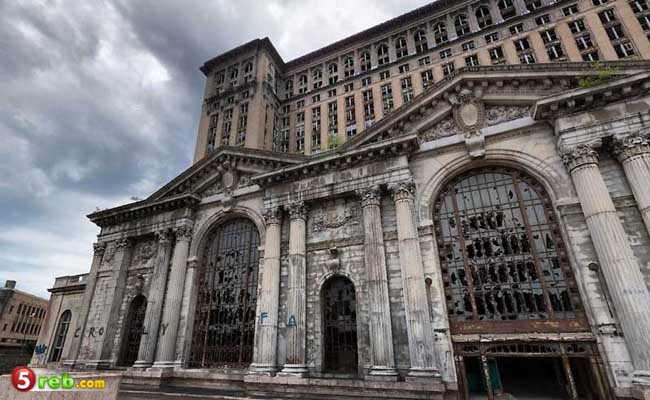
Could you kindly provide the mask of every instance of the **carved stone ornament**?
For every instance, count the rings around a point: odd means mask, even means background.
[[[630,136],[618,137],[615,138],[613,144],[613,155],[622,163],[623,163],[632,157],[644,154],[650,154],[650,141],[647,136],[637,135],[628,135]]]
[[[99,242],[97,243],[93,243],[93,249],[95,254],[99,256],[102,256],[104,253],[107,247],[105,242]]]
[[[177,241],[190,241],[192,237],[192,227],[182,226],[180,227],[174,228],[173,231],[175,235]]]
[[[171,238],[170,231],[165,229],[166,230],[162,230],[155,232],[159,244],[165,244],[169,242]]]
[[[142,243],[138,246],[138,250],[135,256],[135,264],[143,264],[147,262],[154,254],[156,250],[156,246],[155,242],[151,241]]]
[[[354,225],[360,223],[358,212],[356,207],[345,205],[342,213],[338,212],[328,213],[321,209],[317,210],[312,217],[312,232],[322,232],[328,230],[340,228],[347,225]]]
[[[455,123],[453,117],[448,117],[430,127],[422,132],[420,135],[423,140],[427,141],[439,139],[445,137],[452,136],[458,132],[458,128]]]
[[[361,189],[357,189],[356,193],[361,199],[361,203],[364,208],[368,206],[379,206],[381,202],[382,195],[380,187],[375,185],[368,188]]]
[[[494,106],[488,106],[486,110],[486,121],[488,126],[490,126],[522,118],[530,115],[532,110],[531,106],[498,105]]]
[[[449,96],[449,100],[453,107],[453,116],[457,126],[465,131],[473,131],[482,127],[485,122],[485,110],[483,104],[480,99],[481,95],[480,91],[474,91],[467,89],[463,89],[458,94]]]
[[[203,197],[223,193],[227,195],[231,195],[233,191],[242,186],[241,185],[242,177],[236,167],[236,162],[234,161],[227,160],[218,166],[216,170],[217,178],[212,185],[202,192]],[[247,182],[250,182],[250,178],[247,176]]]
[[[137,294],[142,294],[145,283],[145,279],[143,275],[139,274],[135,277],[134,290]]]
[[[569,171],[571,171],[581,166],[589,164],[599,164],[599,159],[598,152],[594,149],[594,145],[588,144],[582,144],[574,147],[566,148],[561,151],[562,159]]]
[[[465,135],[465,142],[470,158],[475,159],[484,157],[486,153],[485,148],[485,138],[479,129],[474,131],[468,132]]]
[[[270,208],[266,208],[263,215],[266,225],[271,225],[275,224],[277,225],[281,223],[281,211],[280,207],[272,207]]]
[[[412,181],[406,181],[402,182],[389,184],[388,189],[392,192],[393,200],[396,202],[403,200],[413,200],[415,195],[415,183]]]
[[[294,201],[296,202],[292,202],[289,206],[289,212],[291,220],[298,219],[306,220],[308,209],[308,208],[303,201]]]

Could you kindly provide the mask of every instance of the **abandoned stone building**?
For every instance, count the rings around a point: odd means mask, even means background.
[[[501,394],[574,399],[649,398],[650,391],[650,21],[648,0],[440,0],[285,63],[268,39],[254,40],[211,59],[200,68],[207,80],[193,165],[147,199],[88,215],[101,229],[88,275],[58,278],[52,292],[52,312],[38,342],[50,351],[32,362],[67,368],[123,370],[123,398],[150,398],[157,392],[226,393],[233,396],[312,398],[493,398]]]

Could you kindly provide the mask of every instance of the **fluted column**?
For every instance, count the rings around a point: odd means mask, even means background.
[[[277,356],[277,347],[278,325],[280,281],[280,255],[281,233],[281,212],[279,208],[267,209],[265,215],[266,227],[261,290],[257,305],[257,322],[255,350],[253,362],[250,367],[250,373],[272,374],[276,372],[278,367]]]
[[[177,333],[180,316],[184,283],[186,273],[188,252],[192,234],[191,228],[183,226],[174,229],[175,239],[170,276],[168,281],[164,303],[163,316],[159,330],[158,347],[154,367],[167,368],[174,366]]]
[[[281,372],[283,374],[289,374],[304,376],[308,371],[306,363],[306,321],[305,317],[306,307],[306,224],[307,208],[303,202],[297,202],[290,205],[289,269],[288,274],[287,309],[286,354],[286,362]]]
[[[151,367],[154,361],[157,342],[163,307],[163,302],[169,267],[169,262],[171,250],[171,246],[170,235],[168,231],[157,232],[158,244],[156,260],[147,298],[147,305],[144,323],[144,330],[140,344],[137,361],[135,362],[134,367],[139,368],[146,368]]]
[[[621,163],[647,230],[650,234],[650,142],[647,136],[637,135],[629,136],[615,139],[613,152],[617,159]]]
[[[650,295],[644,281],[639,264],[633,252],[608,190],[599,169],[598,153],[588,145],[580,145],[563,151],[563,160],[571,174],[603,274],[607,282],[620,324],[636,370],[634,379],[639,382],[645,380],[650,383],[650,322]]]
[[[388,186],[392,193],[396,208],[397,230],[399,246],[399,255],[403,286],[404,305],[405,309],[411,367],[408,375],[412,377],[430,377],[439,375],[436,367],[434,350],[433,329],[429,312],[421,252],[415,217],[414,195],[415,187],[414,182],[401,182]]]
[[[64,367],[69,368],[74,368],[77,360],[81,343],[86,327],[91,302],[94,295],[98,271],[102,261],[106,248],[106,242],[93,243],[94,254],[89,274],[86,280],[86,284],[78,316],[70,346],[70,350],[67,358],[62,362]]]
[[[367,279],[369,314],[369,322],[371,357],[371,366],[369,375],[378,376],[396,377],[398,375],[395,367],[387,273],[383,231],[381,217],[381,189],[377,186],[357,191],[361,199],[363,213],[364,235],[364,256]]]

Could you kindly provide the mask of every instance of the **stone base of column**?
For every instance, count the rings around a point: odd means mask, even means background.
[[[75,368],[77,364],[75,361],[76,360],[64,360],[61,364],[64,369],[73,369]]]
[[[175,365],[175,361],[157,361],[153,363],[153,364],[149,369],[149,370],[165,372],[168,371],[173,371]]]
[[[285,364],[282,370],[276,375],[281,376],[290,376],[305,377],[308,375],[309,371],[306,365],[302,364]]]
[[[142,360],[138,360],[133,364],[132,368],[135,369],[144,369],[152,367],[153,363]]]
[[[647,386],[650,388],[650,371],[646,371],[638,370],[634,372],[632,378],[632,383],[636,385]]]
[[[408,382],[420,382],[423,380],[429,381],[436,378],[441,381],[441,376],[438,370],[434,368],[410,368],[408,373],[405,379]]]
[[[248,374],[251,375],[275,376],[278,371],[278,367],[276,365],[266,364],[251,364],[249,368]]]
[[[371,380],[394,381],[398,381],[399,375],[396,369],[392,367],[380,366],[372,366],[367,374],[364,378],[366,380]]]
[[[113,366],[110,360],[90,360],[84,362],[84,369],[97,370],[104,370],[109,369]]]

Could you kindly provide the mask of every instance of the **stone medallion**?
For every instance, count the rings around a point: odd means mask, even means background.
[[[482,103],[472,91],[465,89],[458,94],[457,103],[454,108],[453,113],[454,119],[459,128],[465,131],[473,131],[479,129],[484,125],[485,119],[485,111]]]

